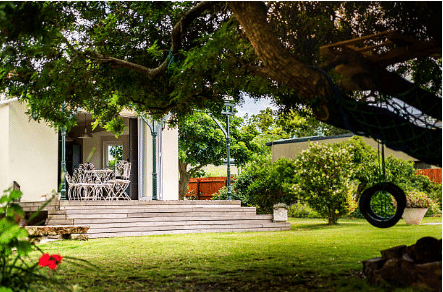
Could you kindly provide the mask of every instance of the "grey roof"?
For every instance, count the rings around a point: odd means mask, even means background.
[[[278,140],[266,143],[265,146],[270,146],[279,144],[283,144],[298,143],[308,141],[316,141],[333,139],[351,137],[355,135],[356,134],[340,134],[342,135],[326,136],[314,136],[297,138],[287,139]]]

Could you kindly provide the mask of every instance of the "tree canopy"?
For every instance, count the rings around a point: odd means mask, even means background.
[[[331,125],[382,140],[389,147],[403,151],[427,163],[441,165],[441,2],[165,2],[1,2],[0,7],[0,90],[27,101],[34,117],[51,121],[55,126],[70,124],[69,115],[79,107],[86,108],[105,124],[114,119],[122,107],[129,107],[157,116],[173,110],[177,117],[199,108],[221,111],[224,95],[232,96],[238,103],[246,93],[257,99],[266,96],[272,98],[283,110],[311,108],[316,118]]]
[[[184,198],[188,189],[189,179],[196,176],[204,167],[211,164],[217,166],[221,165],[226,158],[227,148],[225,137],[222,131],[213,119],[208,114],[196,111],[193,115],[189,115],[180,119],[178,124],[179,130],[179,171],[180,175],[179,190],[179,200]],[[240,127],[243,122],[242,118],[234,116],[230,118],[230,145],[231,158],[234,158],[236,166],[242,166],[249,160],[253,153],[257,152],[258,146],[252,142],[254,136],[249,133],[244,131],[240,131]],[[223,128],[226,129],[226,122],[219,121]]]

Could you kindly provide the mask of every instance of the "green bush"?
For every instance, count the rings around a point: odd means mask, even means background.
[[[20,191],[8,189],[0,199],[0,284],[0,291],[5,292],[40,291],[73,291],[53,277],[45,275],[43,267],[48,267],[53,271],[63,258],[59,255],[54,255],[44,254],[42,250],[36,246],[31,244],[28,238],[28,232],[23,228],[18,225],[19,219],[24,217],[24,213],[20,205],[14,202],[20,198],[22,194]],[[41,252],[42,256],[38,261],[31,261],[29,257],[29,253],[35,250]]]
[[[353,173],[349,149],[351,146],[344,147],[344,144],[318,144],[314,143],[309,145],[309,148],[301,153],[296,160],[297,185],[296,189],[299,196],[303,198],[308,204],[324,218],[328,219],[329,224],[336,224],[339,218],[349,214],[357,208],[357,204],[352,196],[356,190],[356,185],[351,179]]]
[[[406,194],[406,199],[407,203],[406,204],[406,208],[429,208],[432,202],[424,192],[416,191],[408,191]]]
[[[300,201],[288,207],[288,215],[289,217],[298,218],[320,218],[321,216],[307,204]]]
[[[242,200],[242,205],[249,206],[256,206],[258,213],[272,213],[273,204],[282,203],[289,205],[296,201],[294,190],[294,174],[295,165],[293,160],[287,159],[280,159],[274,162],[270,161],[270,157],[261,157],[259,161],[249,164],[245,167],[232,186],[232,198]],[[227,198],[226,189],[221,189],[218,194],[213,197],[215,199],[223,199]]]

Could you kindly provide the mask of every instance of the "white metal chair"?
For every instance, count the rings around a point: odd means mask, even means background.
[[[90,172],[87,170],[94,170],[95,166],[91,163],[86,163],[84,164],[80,164],[77,170],[78,175],[78,179],[77,183],[78,187],[78,196],[80,200],[97,200],[98,196],[97,192],[98,186],[101,182]]]
[[[111,193],[108,199],[113,199],[117,200],[122,199],[131,200],[129,196],[126,192],[126,190],[130,183],[129,177],[130,177],[131,164],[129,162],[121,160],[116,163],[115,172],[115,179],[106,182],[113,185],[108,189]]]

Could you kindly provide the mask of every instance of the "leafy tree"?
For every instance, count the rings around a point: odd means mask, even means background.
[[[179,172],[180,176],[179,187],[179,200],[185,197],[188,187],[189,179],[196,176],[203,167],[210,164],[216,165],[221,165],[226,156],[226,142],[224,134],[211,117],[205,113],[197,112],[180,120],[178,124],[179,130]],[[256,147],[251,141],[252,137],[243,132],[237,130],[241,125],[244,119],[234,116],[230,118],[231,156],[239,167],[248,161]],[[226,127],[225,123],[221,122],[223,127]]]
[[[349,148],[339,144],[319,144],[313,143],[297,157],[296,161],[297,185],[297,191],[300,197],[304,198],[312,208],[318,212],[323,217],[328,219],[329,224],[336,224],[339,218],[349,214],[357,208],[357,204],[353,197],[355,189],[355,185],[352,180],[352,165],[349,156]]]
[[[114,131],[122,131],[121,122],[115,122],[121,107],[131,107],[145,113],[160,115],[172,110],[179,116],[187,114],[195,107],[221,111],[223,96],[228,95],[240,100],[245,92],[255,98],[270,97],[287,109],[311,108],[316,118],[331,125],[381,139],[391,148],[400,149],[425,162],[441,166],[441,129],[436,122],[441,120],[441,2],[238,2],[39,2],[25,1],[0,4],[0,90],[28,102],[32,116],[50,121],[55,125],[73,124],[67,117],[79,107],[85,108]],[[377,38],[366,38],[357,44],[337,43],[357,37],[388,31]],[[408,105],[420,110],[420,118],[408,112]]]
[[[268,108],[254,115],[245,117],[245,125],[241,131],[250,135],[255,135],[254,141],[262,150],[258,153],[265,154],[270,153],[270,148],[264,145],[265,143],[276,140],[298,137],[302,137],[323,135],[328,136],[346,133],[347,131],[329,125],[315,119],[311,112],[307,110],[296,111],[294,110],[275,112]]]
[[[261,156],[258,160],[248,163],[236,180],[233,186],[232,199],[242,200],[242,205],[249,206],[256,206],[258,213],[272,213],[273,206],[277,203],[284,203],[288,205],[293,204],[296,200],[295,192],[293,187],[295,182],[294,180],[295,174],[294,172],[295,164],[293,160],[282,158],[274,162],[265,156]],[[223,200],[227,198],[227,191],[223,189],[213,198]]]

